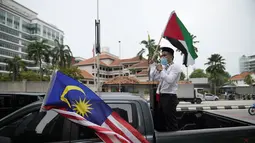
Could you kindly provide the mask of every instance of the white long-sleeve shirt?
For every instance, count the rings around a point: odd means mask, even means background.
[[[153,81],[159,81],[159,84],[157,89],[157,93],[163,93],[172,94],[176,94],[178,87],[178,82],[180,79],[181,72],[181,68],[176,64],[172,63],[174,64],[168,65],[170,66],[166,69],[167,68],[163,66],[163,70],[161,72],[157,71],[155,62],[154,63],[150,65],[150,79]]]

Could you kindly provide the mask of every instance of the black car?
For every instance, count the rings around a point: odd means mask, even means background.
[[[151,111],[146,101],[138,96],[134,96],[127,93],[103,93],[99,96],[115,111],[125,120],[136,129],[151,143],[169,143],[173,142],[184,143],[242,143],[246,141],[254,143],[255,141],[255,120],[248,119],[246,120],[227,111],[223,113],[217,112],[217,110],[205,111],[178,111],[178,122],[179,130],[170,132],[162,131],[159,126],[165,126],[157,121]],[[43,112],[39,112],[42,103],[41,101],[37,101],[22,108],[1,119],[0,120],[0,137],[5,137],[5,142],[0,138],[0,143],[9,143],[8,138],[12,143],[21,142],[27,143],[30,142],[36,143],[45,142],[65,143],[70,142],[75,143],[102,142],[95,134],[95,132],[89,128],[72,122],[53,111]]]

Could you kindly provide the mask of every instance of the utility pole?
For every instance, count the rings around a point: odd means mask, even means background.
[[[96,46],[97,62],[97,92],[101,91],[100,90],[100,85],[101,87],[100,82],[100,57],[99,57],[101,52],[100,39],[100,27],[99,12],[99,0],[97,0],[97,19],[95,21],[95,40]]]
[[[119,59],[121,59],[121,41],[117,41],[119,42]],[[119,76],[121,79],[121,62],[119,66],[120,67],[119,72]],[[121,92],[121,83],[119,79],[119,92]]]

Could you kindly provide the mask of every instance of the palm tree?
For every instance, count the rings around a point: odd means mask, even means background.
[[[10,77],[12,74],[12,80],[15,81],[16,81],[18,76],[20,76],[20,73],[21,69],[25,67],[25,64],[24,63],[19,56],[15,56],[14,58],[10,59],[5,59],[5,61],[8,65],[7,66],[10,73]]]
[[[67,45],[60,44],[58,40],[55,40],[56,45],[52,52],[53,59],[52,62],[53,66],[54,64],[58,66],[58,68],[65,67],[63,68],[67,67],[70,67],[71,66],[71,62],[73,55],[72,57],[72,53],[69,46]]]
[[[47,43],[47,40],[44,40],[40,41],[36,40],[36,41],[28,45],[27,51],[28,53],[28,59],[33,60],[34,60],[36,65],[40,64],[39,65],[40,71],[40,77],[42,81],[43,78],[43,74],[42,63],[43,61],[47,63],[51,62],[50,61],[50,48],[52,48],[44,43]]]
[[[148,64],[149,62],[153,57],[154,53],[156,52],[156,54],[154,58],[154,60],[156,60],[157,62],[158,58],[160,49],[159,49],[156,51],[157,45],[155,45],[155,41],[154,39],[150,39],[149,33],[148,35],[148,40],[144,40],[140,42],[142,43],[139,44],[143,44],[148,51],[147,58],[148,56]],[[143,47],[137,54],[137,56],[139,56],[141,60],[143,57],[144,52],[145,54],[145,50]],[[148,76],[150,81],[150,77],[149,75],[150,71],[148,71]]]
[[[213,82],[214,86],[214,94],[216,94],[216,90],[217,82],[223,73],[224,75],[225,73],[225,62],[224,62],[225,60],[221,55],[217,54],[212,54],[211,57],[208,58],[208,62],[206,63],[205,64],[205,65],[209,65],[206,70],[206,71],[209,75],[210,80]]]

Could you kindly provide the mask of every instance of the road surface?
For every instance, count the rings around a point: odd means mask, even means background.
[[[189,102],[180,102],[178,106],[176,107],[202,107],[217,106],[240,106],[238,105],[245,106],[250,106],[255,103],[255,100],[222,100],[218,101],[204,101],[200,104],[192,104]]]

